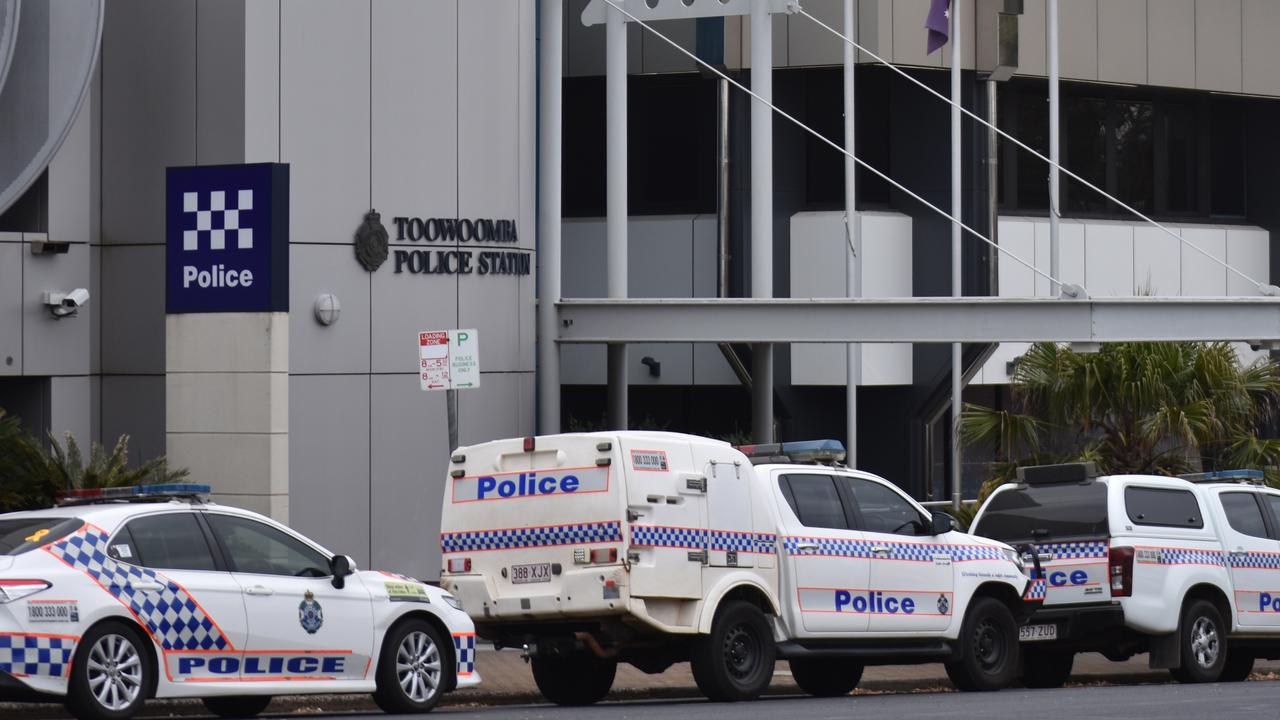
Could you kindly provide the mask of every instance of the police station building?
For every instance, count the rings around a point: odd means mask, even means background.
[[[215,488],[217,500],[269,513],[360,563],[430,577],[439,570],[440,491],[449,455],[445,393],[421,390],[419,332],[465,328],[478,334],[480,386],[457,391],[460,443],[605,426],[605,348],[567,345],[562,352],[562,428],[537,428],[538,2],[530,0],[110,0],[93,80],[69,133],[43,175],[0,218],[0,405],[37,431],[109,443],[128,433],[136,460],[162,454]],[[1062,164],[1231,262],[1275,283],[1272,230],[1280,229],[1280,43],[1280,4],[1267,0],[1072,0],[1061,3]],[[629,292],[632,297],[749,296],[749,100],[735,91],[720,105],[719,82],[642,28],[629,26]],[[926,498],[946,496],[949,348],[922,344],[865,346],[859,396],[859,464]],[[563,77],[563,295],[605,296],[605,28],[579,21],[587,0],[565,0]],[[1064,179],[1062,269],[1097,294],[1221,295],[1250,293],[1237,278]],[[846,294],[842,156],[780,120],[774,126],[774,295],[831,298]],[[1048,146],[1045,1],[966,2],[962,6],[965,105],[1043,152]],[[628,349],[631,426],[686,431],[746,442],[750,429],[750,348],[704,344],[642,344]],[[859,155],[932,203],[949,204],[949,109],[865,56],[857,73]],[[864,296],[950,295],[949,223],[866,172],[857,183]],[[983,233],[995,222],[1000,243],[1048,267],[1045,165],[970,123],[964,132],[964,218]],[[773,18],[774,102],[838,143],[842,139],[840,41],[804,17]],[[844,436],[845,347],[799,344],[775,348],[775,407],[780,440]],[[945,94],[947,52],[925,53],[926,0],[858,0],[859,41]],[[730,74],[746,83],[752,39],[747,22],[731,17],[713,28],[682,19],[654,26],[688,49],[709,42]],[[965,245],[965,295],[1048,295],[1047,282],[973,243]],[[1018,63],[1013,78],[988,86],[982,26],[997,7],[1020,10]],[[1009,363],[1024,346],[965,349],[973,378],[965,398],[990,403],[1007,391]],[[73,316],[56,316],[44,296],[80,289],[90,297]],[[806,10],[840,27],[841,0],[807,0]]]

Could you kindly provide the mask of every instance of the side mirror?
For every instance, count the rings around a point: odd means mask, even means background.
[[[355,563],[349,556],[343,555],[335,555],[330,560],[330,573],[332,576],[332,584],[337,589],[342,589],[345,585],[345,578],[354,573]]]
[[[944,534],[953,530],[956,528],[956,521],[954,517],[942,511],[934,511],[931,516],[930,534],[934,536]]]

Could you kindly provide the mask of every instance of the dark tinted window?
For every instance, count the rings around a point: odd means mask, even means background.
[[[1197,500],[1190,491],[1139,487],[1128,487],[1125,491],[1125,499],[1127,511],[1130,520],[1137,524],[1157,526],[1199,528],[1203,527],[1203,519]]]
[[[327,557],[293,537],[270,526],[247,518],[217,514],[208,514],[208,519],[233,571],[247,573],[309,577],[323,577],[329,574]]]
[[[1265,503],[1269,506],[1273,520],[1280,521],[1280,496],[1268,494],[1263,494],[1262,497]]]
[[[83,522],[77,519],[65,518],[35,517],[37,518],[17,518],[0,520],[0,556],[14,556],[55,541],[80,528]]]
[[[918,535],[923,534],[927,526],[922,516],[910,503],[897,493],[881,484],[858,478],[842,478],[852,491],[861,514],[864,530],[872,532]]]
[[[1236,531],[1246,535],[1263,538],[1268,537],[1261,510],[1255,499],[1255,494],[1250,492],[1227,492],[1219,496],[1230,526]]]
[[[190,513],[172,513],[137,518],[127,523],[127,531],[133,543],[127,552],[122,550],[118,536],[109,549],[114,555],[133,564],[160,569],[197,570],[216,570],[210,548],[195,516]]]
[[[848,529],[844,507],[832,478],[826,475],[798,474],[782,476],[780,481],[784,490],[784,496],[801,523],[808,527],[838,529]]]
[[[970,530],[975,534],[1004,541],[1038,541],[1106,537],[1109,533],[1107,511],[1107,487],[1100,483],[1018,487],[998,493],[992,498],[979,522]]]

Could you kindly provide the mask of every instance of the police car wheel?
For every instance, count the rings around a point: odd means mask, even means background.
[[[706,697],[715,701],[739,701],[755,699],[766,689],[772,678],[776,659],[776,649],[770,627],[763,613],[754,605],[739,601],[733,601],[721,607],[713,621],[710,634],[696,638],[691,652],[691,666],[696,684]]]
[[[446,655],[439,632],[429,623],[416,617],[394,626],[385,637],[376,675],[376,691],[372,694],[376,704],[385,712],[400,714],[429,712],[439,702],[446,679],[445,673],[453,671],[445,661]]]
[[[971,603],[966,614],[957,643],[958,647],[958,659],[945,664],[946,671],[953,684],[959,689],[969,691],[991,691],[1006,687],[1014,680],[1019,669],[1019,644],[1017,627],[1011,612],[1002,602],[990,597],[975,597]]]
[[[1071,674],[1075,653],[1067,652],[1056,652],[1035,648],[1025,648],[1021,650],[1023,669],[1022,678],[1026,688],[1057,688],[1063,686]]]
[[[1219,678],[1219,682],[1239,682],[1247,680],[1252,671],[1255,661],[1253,654],[1234,649],[1228,652],[1226,662]]]
[[[531,659],[531,668],[535,683],[543,696],[550,702],[564,706],[583,706],[593,704],[603,699],[609,692],[616,677],[617,661],[599,658],[583,653],[564,657],[535,657]]]
[[[81,720],[125,720],[134,716],[141,708],[153,685],[153,669],[141,635],[132,628],[120,622],[106,621],[92,628],[80,641],[73,660],[66,704],[71,713]]]
[[[272,696],[220,696],[203,698],[203,703],[210,713],[218,717],[234,720],[240,718],[252,718],[257,716],[265,710],[272,700]]]
[[[818,697],[833,697],[846,695],[856,688],[861,678],[864,668],[863,664],[853,661],[837,659],[792,659],[789,664],[793,678],[801,690],[810,695]]]
[[[1228,655],[1227,639],[1221,615],[1213,604],[1204,600],[1194,600],[1187,604],[1179,626],[1179,635],[1181,666],[1170,671],[1174,678],[1183,683],[1202,683],[1219,681]]]

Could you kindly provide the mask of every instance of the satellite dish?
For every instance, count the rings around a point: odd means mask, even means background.
[[[68,133],[91,83],[99,52],[103,26],[105,0],[39,0],[24,3],[19,0],[0,0],[0,119],[0,214],[11,207],[47,167]]]

